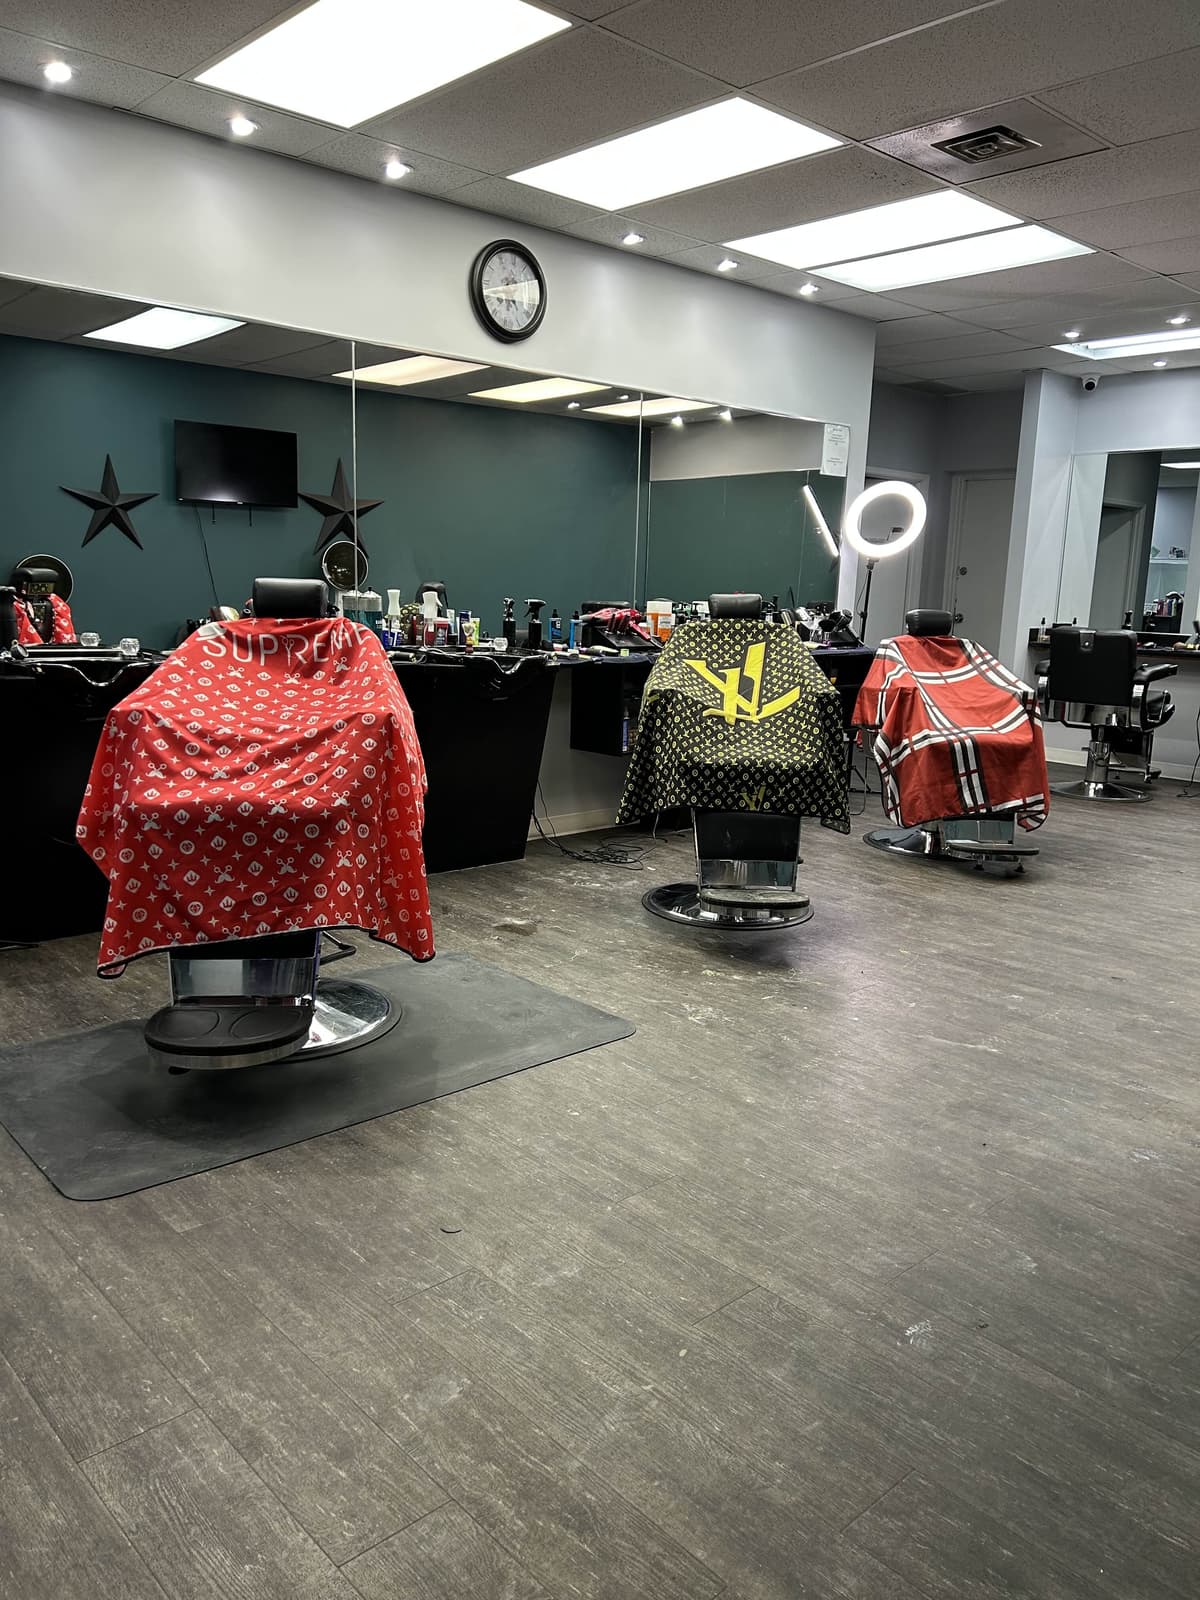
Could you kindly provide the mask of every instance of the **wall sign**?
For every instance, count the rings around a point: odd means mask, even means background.
[[[843,424],[825,423],[824,428],[821,472],[826,475],[842,477],[847,476],[850,441],[850,427]]]

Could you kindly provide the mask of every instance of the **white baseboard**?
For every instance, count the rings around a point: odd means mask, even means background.
[[[539,818],[543,829],[549,835],[564,836],[615,827],[615,808],[602,808]],[[533,841],[539,837],[536,827],[531,820],[528,837]]]

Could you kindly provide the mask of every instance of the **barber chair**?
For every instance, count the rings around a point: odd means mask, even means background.
[[[321,977],[321,968],[355,953],[355,946],[315,929],[204,944],[168,951],[171,1003],[155,1013],[146,1024],[144,1036],[150,1060],[176,1074],[189,1070],[219,1071],[340,1054],[381,1036],[400,1021],[400,1008],[378,989],[365,983]],[[256,579],[251,604],[256,619],[324,618],[328,599],[327,586],[320,579]],[[331,954],[322,956],[323,937],[335,947]]]
[[[1112,781],[1114,751],[1135,755],[1133,769],[1147,786],[1155,774],[1152,767],[1154,734],[1175,714],[1170,693],[1151,686],[1179,670],[1174,662],[1137,663],[1137,634],[1124,630],[1095,630],[1069,626],[1055,626],[1050,633],[1050,655],[1039,683],[1045,718],[1090,732],[1083,779],[1051,786],[1055,794],[1095,800],[1143,802],[1151,798],[1148,788],[1137,789]],[[1131,763],[1119,768],[1128,772]]]
[[[757,931],[795,927],[814,915],[809,898],[797,888],[801,818],[758,811],[721,811],[692,808],[692,817],[697,881],[664,885],[648,891],[641,900],[645,909],[670,921],[722,931]],[[759,618],[763,612],[763,597],[758,594],[716,594],[709,596],[709,618]]]
[[[981,870],[1000,868],[999,876],[1014,876],[1023,872],[1024,859],[1038,855],[1038,847],[1018,839],[1018,819],[1014,812],[999,811],[933,819],[911,826],[890,826],[871,830],[863,836],[866,843],[881,851],[926,860],[948,860],[966,862]],[[905,630],[910,638],[950,638],[953,634],[953,616],[946,610],[918,608],[905,613]]]

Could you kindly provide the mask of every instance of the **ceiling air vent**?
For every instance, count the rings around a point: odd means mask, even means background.
[[[966,163],[979,164],[1003,159],[1042,147],[1038,142],[1006,126],[997,125],[932,143],[934,148]]]

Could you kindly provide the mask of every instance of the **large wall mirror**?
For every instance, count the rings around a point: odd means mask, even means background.
[[[1073,460],[1066,535],[1055,619],[1100,628],[1132,627],[1140,633],[1173,637],[1191,634],[1200,606],[1200,498],[1200,449],[1140,451],[1076,456]]]
[[[443,581],[451,605],[473,611],[489,635],[501,632],[503,599],[540,599],[564,618],[587,600],[634,599],[644,561],[648,453],[643,449],[641,393],[566,375],[532,374],[507,363],[467,363],[428,352],[362,344],[316,332],[208,317],[15,280],[0,280],[0,446],[6,507],[0,523],[0,584],[29,554],[52,555],[69,570],[76,627],[112,644],[130,635],[152,649],[172,646],[185,626],[217,607],[242,608],[258,575],[317,576],[332,544],[348,539],[366,553],[367,583],[385,599],[390,588],[410,602],[420,582]],[[135,543],[115,517],[93,532],[96,507],[63,491],[79,490],[103,501],[108,461],[112,494],[146,496],[127,512]],[[342,546],[333,571],[352,577]]]
[[[824,425],[800,419],[747,412],[716,404],[655,399],[645,403],[649,509],[643,589],[647,599],[665,598],[686,606],[715,592],[756,591],[788,608],[830,605],[837,596],[836,538],[842,519],[846,478],[821,472]]]

